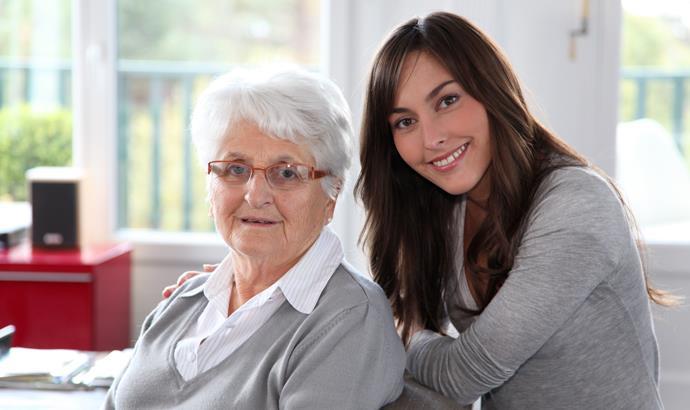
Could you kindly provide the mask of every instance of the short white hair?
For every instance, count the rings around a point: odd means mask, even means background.
[[[228,129],[239,122],[248,121],[255,123],[261,131],[272,137],[293,142],[305,146],[315,159],[317,169],[329,171],[331,175],[320,182],[328,197],[335,198],[345,182],[346,172],[351,163],[353,144],[353,132],[349,107],[339,88],[325,77],[294,67],[280,69],[247,71],[243,69],[236,69],[213,80],[198,99],[191,117],[191,135],[199,158],[204,165],[210,161],[218,159]]]

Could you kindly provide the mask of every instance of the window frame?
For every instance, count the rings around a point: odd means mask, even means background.
[[[73,14],[73,80],[72,84],[73,104],[73,165],[82,169],[87,177],[80,185],[80,240],[82,244],[93,244],[117,241],[127,241],[133,245],[135,262],[206,263],[220,260],[227,252],[227,247],[219,236],[212,232],[174,232],[118,228],[117,221],[118,204],[117,145],[118,132],[117,113],[117,0],[72,0]],[[336,43],[346,51],[348,23],[341,18],[349,6],[328,0],[321,0],[322,64],[327,76],[331,67],[337,67],[334,80],[342,87],[348,84],[351,75],[345,67],[346,53],[328,53]],[[341,198],[341,202],[348,202],[337,207],[341,222],[331,224],[345,242],[354,244],[345,251],[356,260],[364,260],[355,244],[359,229],[346,222],[357,214],[353,198]],[[350,178],[356,176],[357,170],[352,170]]]

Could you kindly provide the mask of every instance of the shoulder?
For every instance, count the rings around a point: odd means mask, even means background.
[[[341,264],[336,270],[325,288],[315,308],[304,320],[300,326],[299,347],[294,350],[296,354],[315,350],[317,345],[322,349],[328,349],[337,344],[341,350],[351,349],[353,353],[361,349],[372,351],[381,350],[381,357],[388,357],[388,367],[394,362],[403,364],[404,348],[395,328],[391,309],[383,290],[375,283],[347,264]]]
[[[378,285],[347,264],[341,264],[336,270],[325,287],[313,311],[309,314],[304,323],[304,328],[320,334],[322,329],[328,332],[334,331],[334,327],[338,328],[337,333],[344,331],[354,334],[380,332],[384,329],[391,329],[391,332],[386,331],[387,338],[389,332],[397,338],[394,328],[392,311],[383,291]]]
[[[597,198],[613,198],[617,200],[617,196],[615,191],[608,180],[601,174],[589,167],[575,166],[567,166],[553,171],[545,177],[537,191],[543,196],[556,193],[570,198],[579,197],[586,197],[590,199]]]
[[[615,262],[629,248],[634,245],[631,228],[622,200],[613,185],[604,177],[590,168],[582,167],[565,167],[553,171],[544,178],[537,190],[528,217],[523,240],[524,247],[536,243],[540,244],[540,249],[546,246],[553,250],[570,249],[574,246],[590,249],[596,249]]]
[[[201,274],[189,279],[182,285],[178,288],[166,299],[161,300],[156,307],[145,319],[142,327],[142,331],[146,330],[158,320],[164,312],[174,305],[185,305],[189,303],[193,303],[197,301],[200,295],[203,295],[203,287],[210,276],[210,274],[207,273]]]
[[[584,217],[588,220],[600,218],[612,219],[621,221],[625,220],[623,205],[616,189],[606,178],[591,168],[586,167],[568,166],[553,171],[544,178],[536,192],[532,209],[536,216],[545,215],[565,220],[572,218]]]
[[[208,280],[210,276],[210,273],[203,273],[189,279],[172,293],[169,298],[163,300],[156,310],[163,309],[172,304],[188,300],[203,294],[204,285]]]
[[[367,306],[374,309],[379,312],[387,314],[390,309],[387,299],[382,289],[375,283],[347,263],[343,263],[336,270],[326,286],[318,303],[316,308],[328,306],[333,309],[339,310],[351,308],[358,306]]]

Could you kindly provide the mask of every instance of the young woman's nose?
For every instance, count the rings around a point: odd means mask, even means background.
[[[447,135],[444,129],[436,121],[432,120],[428,120],[423,123],[422,129],[424,144],[425,148],[430,149],[434,149],[443,148],[447,139]]]

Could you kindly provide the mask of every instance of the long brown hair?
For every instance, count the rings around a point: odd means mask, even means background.
[[[410,53],[420,51],[435,57],[450,73],[468,94],[484,105],[489,121],[492,156],[489,172],[491,191],[487,206],[488,215],[469,244],[465,260],[473,287],[479,289],[480,275],[488,280],[485,293],[480,296],[480,312],[488,305],[512,269],[535,193],[543,178],[555,169],[567,166],[590,166],[582,156],[539,123],[528,110],[519,82],[508,61],[490,38],[465,19],[451,13],[437,12],[423,18],[415,18],[398,27],[389,37],[375,57],[368,83],[361,132],[361,172],[355,187],[367,212],[361,239],[369,251],[371,272],[390,300],[394,314],[402,326],[402,339],[408,342],[412,325],[416,320],[429,330],[441,332],[444,313],[444,292],[455,274],[455,254],[457,250],[457,234],[456,205],[460,197],[450,195],[418,174],[403,161],[395,148],[388,118],[392,110],[403,62]],[[663,293],[648,286],[648,295],[657,303],[666,303]],[[478,261],[480,253],[488,255],[488,263],[481,267]]]

